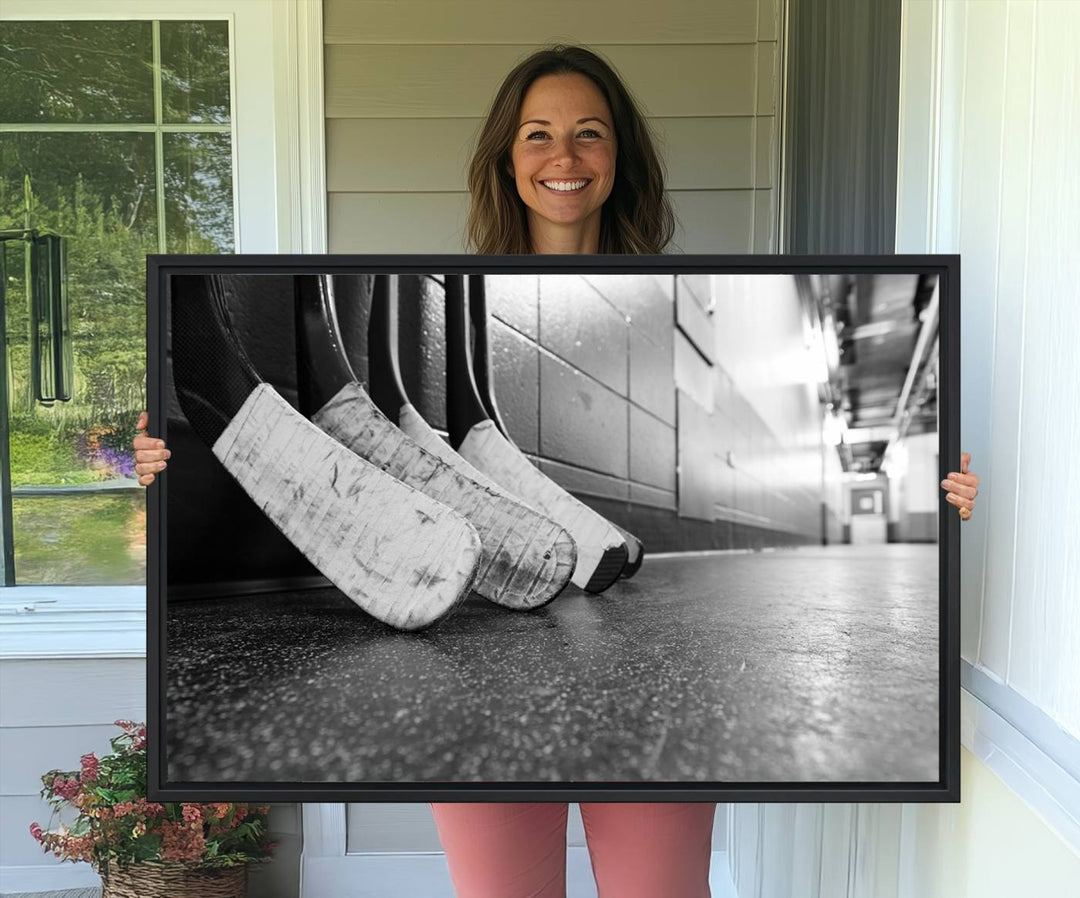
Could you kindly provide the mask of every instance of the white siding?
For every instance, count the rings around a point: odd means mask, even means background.
[[[669,171],[668,185],[679,222],[674,244],[684,252],[765,252],[775,250],[779,74],[779,0],[748,0],[719,4],[679,0],[662,9],[647,0],[582,4],[561,0],[543,8],[546,22],[573,22],[573,30],[538,34],[534,8],[518,3],[482,2],[451,7],[436,0],[327,0],[324,7],[328,211],[331,252],[461,252],[467,201],[464,178],[476,135],[495,89],[512,66],[538,46],[556,42],[583,43],[596,48],[614,63],[648,113]]]

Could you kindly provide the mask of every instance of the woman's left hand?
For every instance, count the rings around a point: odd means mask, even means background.
[[[941,487],[947,491],[946,500],[958,508],[959,515],[963,521],[970,519],[974,506],[974,501],[978,493],[979,478],[976,474],[969,472],[970,454],[965,452],[961,454],[961,472],[950,472],[945,480],[941,481]]]

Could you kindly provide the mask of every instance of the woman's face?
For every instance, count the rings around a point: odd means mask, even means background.
[[[527,208],[531,234],[535,241],[538,228],[566,229],[586,225],[598,228],[602,207],[612,190],[615,175],[616,143],[612,115],[600,90],[588,77],[578,74],[559,74],[540,77],[529,88],[522,103],[511,151],[512,174],[519,194]]]

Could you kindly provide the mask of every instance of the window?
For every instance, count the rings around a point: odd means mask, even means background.
[[[145,254],[157,252],[205,253],[232,252],[236,246],[229,21],[140,21],[6,21],[0,41],[0,249],[4,261],[3,318],[6,340],[6,396],[0,398],[8,427],[10,487],[2,498],[11,510],[2,529],[15,570],[5,569],[6,583],[135,584],[145,580],[145,496],[134,478],[130,445],[136,415],[145,405]],[[45,233],[65,237],[72,376],[71,401],[42,403],[34,397],[30,374],[31,318],[28,307],[28,237]]]

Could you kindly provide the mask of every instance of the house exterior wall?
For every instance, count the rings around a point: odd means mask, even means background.
[[[341,253],[418,252],[462,252],[467,199],[465,175],[475,137],[498,84],[515,63],[541,45],[562,41],[588,44],[613,62],[646,110],[668,168],[668,185],[681,224],[675,241],[683,252],[767,252],[776,250],[780,0],[740,0],[715,5],[679,0],[661,7],[646,0],[581,4],[563,0],[544,6],[541,23],[533,9],[513,3],[481,2],[449,6],[434,0],[406,0],[394,3],[330,0],[324,4],[328,219],[329,251]],[[556,22],[574,22],[572,31],[547,31]]]

